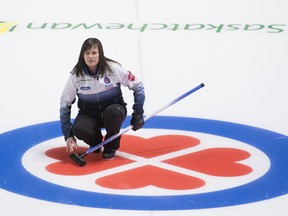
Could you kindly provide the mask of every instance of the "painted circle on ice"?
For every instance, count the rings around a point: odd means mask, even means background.
[[[237,187],[229,188],[222,190],[196,194],[172,195],[163,195],[145,196],[113,194],[87,191],[61,186],[48,181],[45,181],[33,175],[24,168],[22,161],[23,155],[32,147],[42,142],[62,136],[60,129],[60,125],[58,121],[39,124],[17,129],[0,134],[0,143],[1,147],[0,158],[2,159],[0,177],[0,188],[9,191],[26,196],[38,199],[60,203],[91,207],[130,210],[173,210],[198,209],[231,206],[260,201],[280,196],[288,193],[288,186],[285,180],[288,176],[287,168],[288,154],[287,136],[281,134],[266,130],[245,125],[219,121],[193,118],[156,116],[150,120],[145,124],[145,128],[154,129],[181,130],[197,132],[219,136],[231,139],[251,145],[265,154],[269,158],[271,165],[270,169],[262,176],[255,180]],[[123,123],[123,127],[128,126],[128,119]],[[169,199],[169,205],[166,204]]]

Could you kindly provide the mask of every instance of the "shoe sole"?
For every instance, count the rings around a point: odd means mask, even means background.
[[[103,157],[104,160],[112,160],[116,157],[109,158],[105,158]]]

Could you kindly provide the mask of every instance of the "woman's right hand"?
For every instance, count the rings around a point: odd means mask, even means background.
[[[77,142],[75,138],[73,137],[69,137],[66,141],[66,152],[72,153],[73,152],[73,148],[78,148]]]

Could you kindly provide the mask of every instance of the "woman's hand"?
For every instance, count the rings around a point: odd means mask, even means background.
[[[144,121],[143,114],[135,113],[133,113],[132,116],[130,123],[132,126],[132,130],[136,131],[137,130],[143,127],[144,123]]]
[[[66,147],[67,145],[66,150],[66,152],[72,153],[73,152],[73,148],[78,148],[77,142],[75,138],[73,137],[69,137],[66,141]]]

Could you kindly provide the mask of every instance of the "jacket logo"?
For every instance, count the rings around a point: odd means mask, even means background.
[[[131,73],[133,72],[128,71],[128,80],[131,81],[135,81],[135,76]]]
[[[90,90],[92,88],[89,86],[84,86],[79,88],[81,89],[79,90],[85,90],[83,91],[87,90]]]
[[[110,84],[111,82],[111,80],[107,77],[104,78],[104,83],[106,84]]]

